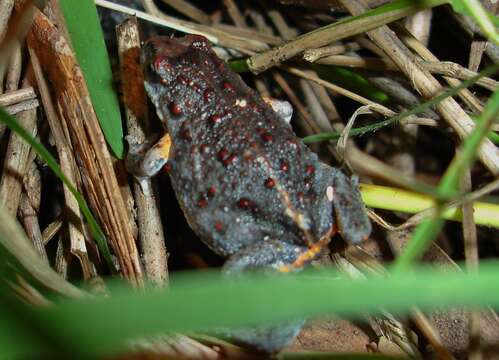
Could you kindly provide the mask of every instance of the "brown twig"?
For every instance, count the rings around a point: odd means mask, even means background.
[[[202,24],[207,25],[211,25],[211,20],[210,16],[200,9],[189,2],[184,0],[161,0],[166,4],[170,6],[184,15]]]
[[[146,97],[143,87],[143,77],[139,62],[140,43],[139,34],[136,18],[130,18],[116,28],[123,87],[128,133],[134,143],[141,143],[146,141],[146,131],[148,124],[146,102]],[[143,260],[145,272],[148,279],[158,286],[165,286],[168,282],[168,268],[167,263],[168,255],[165,243],[165,238],[159,208],[159,201],[154,182],[148,179],[145,186],[151,189],[150,194],[144,194],[139,184],[134,183],[134,193],[137,206],[137,211],[139,238],[143,255]]]
[[[369,30],[399,19],[412,13],[421,8],[419,4],[415,4],[402,10],[396,10],[367,18],[363,18],[350,21],[346,21],[340,24],[335,23],[315,30],[294,39],[265,52],[257,54],[248,59],[248,66],[251,71],[255,73],[260,73],[273,66],[279,65],[282,62],[310,48],[316,48],[327,45],[331,43]]]
[[[7,29],[7,25],[14,5],[14,0],[4,0],[0,2],[0,43],[1,43],[5,35]]]
[[[333,45],[312,49],[308,49],[303,52],[303,57],[305,61],[311,62],[315,62],[319,59],[321,59],[328,56],[337,55],[343,54],[347,52],[360,50],[361,46],[355,42],[350,43],[340,44],[340,43]]]
[[[5,157],[0,188],[0,204],[6,208],[11,215],[16,215],[21,196],[22,186],[22,181],[27,170],[29,152],[31,147],[16,133],[11,133]],[[36,136],[37,131],[36,122],[36,110],[32,109],[17,114],[18,123],[26,129],[32,136]],[[26,78],[23,82],[23,88],[31,87],[30,81]]]
[[[78,183],[75,179],[79,179],[79,174],[76,173],[77,169],[75,160],[72,149],[62,127],[50,95],[50,91],[37,56],[33,49],[29,47],[29,51],[37,84],[43,104],[47,120],[49,124],[59,157],[61,169],[70,181],[75,185]],[[82,231],[84,222],[76,199],[65,184],[63,186],[66,209],[66,218],[68,221],[68,228],[70,243],[70,250],[79,260],[83,270],[83,274],[86,281],[96,274],[95,273],[89,259],[86,247],[85,238]]]
[[[28,100],[12,105],[8,106],[4,109],[8,114],[13,115],[29,110],[36,109],[39,105],[39,103],[37,99],[30,99],[32,100]]]
[[[462,206],[462,228],[464,243],[464,250],[467,270],[471,272],[478,272],[479,261],[477,239],[477,230],[473,215],[474,210],[472,202],[464,202]],[[480,346],[480,336],[481,328],[480,313],[471,310],[468,315],[469,317],[469,333],[470,337],[469,342],[469,358],[475,360],[482,360],[482,354]],[[470,170],[467,168],[462,180],[462,191],[469,193],[472,189],[472,183]]]
[[[314,75],[309,74],[296,68],[283,65],[280,67],[288,72],[300,77],[313,81],[329,90],[341,95],[346,96],[362,104],[371,106],[371,110],[372,110],[386,117],[394,117],[397,113],[390,109],[384,106],[343,88],[321,79]],[[406,118],[411,122],[433,126],[437,126],[435,119],[422,119],[411,115]]]
[[[31,159],[28,170],[23,182],[25,191],[21,196],[19,208],[19,215],[28,236],[32,242],[41,259],[49,264],[38,219],[40,207],[41,193],[41,181],[40,174],[35,163]]]
[[[35,99],[36,95],[32,87],[30,87],[21,89],[9,91],[10,92],[0,95],[0,107],[4,107],[19,103],[28,100]]]
[[[417,54],[423,58],[423,60],[429,61],[438,62],[438,58],[437,58],[424,46],[416,39],[403,28],[399,28],[401,34],[400,39],[409,47],[414,50]],[[471,107],[474,111],[479,112],[483,111],[483,106],[473,94],[467,89],[463,89],[458,92],[458,96],[460,96],[467,105]],[[444,78],[449,85],[453,87],[459,86],[461,84],[460,81],[450,77],[444,76]],[[460,122],[466,121],[464,117]],[[455,109],[459,109],[457,106]],[[457,120],[459,124],[459,119],[457,119]]]
[[[470,48],[468,66],[469,69],[476,72],[480,65],[483,54],[487,48],[488,42],[487,38],[482,37],[474,34]],[[489,11],[491,14],[495,14],[498,8],[499,3],[495,0],[482,0],[485,9]],[[474,28],[478,27],[475,23]]]

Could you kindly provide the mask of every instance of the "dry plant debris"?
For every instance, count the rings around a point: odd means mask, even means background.
[[[214,42],[220,54],[232,59],[248,56],[248,68],[259,76],[244,76],[262,95],[284,98],[294,104],[293,128],[302,136],[334,131],[342,134],[338,146],[327,142],[311,146],[324,159],[360,176],[362,182],[428,191],[437,183],[461,141],[474,129],[473,117],[482,111],[490,93],[498,90],[497,74],[479,78],[471,89],[464,89],[423,112],[411,114],[397,124],[357,138],[349,136],[349,118],[354,128],[399,114],[477,75],[488,64],[498,62],[497,45],[488,42],[470,21],[443,8],[427,9],[416,14],[409,8],[350,22],[343,26],[322,27],[388,2],[381,0],[349,0],[311,1],[289,0],[249,2],[226,0],[214,2],[171,0],[136,2],[142,10],[133,10],[125,6],[134,1],[94,1],[113,10],[101,10],[104,23],[120,12],[138,15],[126,19],[115,28],[105,28],[107,38],[115,39],[117,49],[111,52],[118,74],[129,141],[142,142],[156,132],[157,125],[147,106],[139,60],[141,34],[161,31],[153,23],[180,31],[201,34]],[[149,195],[124,171],[124,164],[110,154],[91,103],[88,90],[71,46],[57,0],[47,1],[44,9],[30,8],[30,1],[2,0],[0,6],[0,58],[0,104],[33,136],[53,148],[63,172],[85,196],[107,237],[120,275],[139,289],[147,280],[159,287],[168,285],[169,271],[187,268],[203,268],[220,264],[188,229],[165,178],[148,181]],[[16,224],[0,221],[0,226],[18,242],[6,244],[35,279],[57,294],[75,298],[90,296],[69,283],[70,273],[81,273],[81,279],[95,292],[107,292],[100,278],[110,275],[88,230],[78,204],[71,192],[46,172],[34,151],[17,135],[0,124],[2,167],[0,186],[0,212],[16,216],[35,249],[28,247]],[[497,354],[487,348],[499,344],[499,322],[492,310],[468,313],[458,309],[425,314],[415,308],[409,322],[388,313],[357,323],[332,318],[312,320],[286,351],[375,351],[397,355],[426,356],[432,354],[444,359],[472,354],[474,359]],[[450,271],[460,271],[455,261],[465,259],[467,268],[477,270],[482,252],[487,257],[497,257],[497,231],[475,225],[472,202],[487,194],[498,194],[499,152],[493,137],[483,142],[477,155],[481,161],[468,170],[461,187],[467,195],[453,203],[463,209],[462,229],[454,222],[445,230],[423,259],[436,267],[448,266]],[[430,210],[410,217],[400,212],[370,211],[377,230],[361,248],[348,248],[320,259],[317,266],[336,266],[355,278],[368,273],[385,274],[384,259],[396,256],[410,238],[411,231]],[[149,358],[252,358],[255,354],[212,337],[176,335],[137,343],[133,350]],[[50,303],[23,278],[12,287],[20,297],[36,305]],[[458,51],[437,33],[446,31],[437,21],[448,21],[458,35],[449,33],[444,36],[462,37]],[[487,10],[497,12],[497,2],[484,0]],[[480,238],[493,245],[480,247]],[[363,89],[359,84],[370,81],[371,86]],[[15,44],[18,35],[23,44]]]

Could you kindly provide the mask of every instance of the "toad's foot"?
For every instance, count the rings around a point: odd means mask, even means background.
[[[126,160],[126,166],[128,171],[133,174],[139,183],[144,194],[146,195],[150,194],[149,184],[146,180],[159,172],[168,161],[171,145],[171,138],[169,134],[166,134],[157,141],[154,145],[150,146],[150,142],[139,144],[132,142],[131,138],[127,135],[126,139],[129,143],[129,151]]]

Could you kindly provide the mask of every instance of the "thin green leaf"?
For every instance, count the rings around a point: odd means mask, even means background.
[[[64,183],[75,198],[85,218],[88,222],[93,236],[102,255],[110,268],[114,270],[114,266],[111,257],[106,238],[104,234],[90,210],[84,198],[73,185],[69,179],[65,175],[62,171],[57,162],[50,152],[39,142],[33,137],[22,127],[18,123],[15,118],[6,113],[1,107],[0,110],[0,121],[4,123],[13,131],[23,138],[39,155],[47,164],[60,180]]]
[[[478,0],[449,0],[450,3],[455,11],[460,13],[464,15],[472,17],[479,26],[484,34],[493,42],[497,45],[499,45],[499,34],[497,30],[497,24],[499,21],[497,17],[493,14],[487,11]]]
[[[116,91],[113,87],[113,81],[111,69],[95,5],[92,0],[61,0],[59,3],[64,14],[72,45],[86,81],[92,102],[94,108],[105,137],[115,155],[119,158],[123,157],[124,150],[123,133],[121,115]]]
[[[311,64],[311,68],[316,71],[318,76],[322,79],[343,87],[357,94],[362,95],[378,103],[386,103],[389,99],[388,95],[374,87],[367,79],[358,73],[351,69],[346,67],[329,65]]]
[[[277,360],[407,360],[407,357],[398,357],[390,355],[379,353],[348,353],[318,352],[301,352],[291,353],[283,352],[277,355]]]
[[[272,323],[292,319],[316,316],[327,313],[356,318],[366,313],[378,313],[381,309],[397,313],[410,312],[414,305],[423,310],[446,306],[499,307],[499,262],[481,264],[480,273],[463,273],[431,268],[418,268],[413,272],[383,277],[370,277],[366,279],[351,279],[334,272],[316,272],[306,271],[302,273],[271,276],[267,274],[249,274],[232,281],[211,272],[181,274],[173,276],[170,290],[158,290],[139,294],[131,289],[115,289],[110,297],[94,298],[82,301],[63,301],[56,306],[37,310],[38,321],[44,324],[48,331],[57,332],[74,351],[90,357],[116,351],[130,339],[172,331],[202,331],[212,328]],[[469,292],[462,289],[474,289]]]

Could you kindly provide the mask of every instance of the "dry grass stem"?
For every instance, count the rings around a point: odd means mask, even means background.
[[[479,74],[474,71],[468,69],[456,63],[447,61],[440,62],[436,61],[422,61],[421,64],[424,68],[434,74],[439,74],[444,75],[458,79],[466,80]],[[475,84],[485,88],[491,91],[495,91],[499,86],[499,82],[491,78],[487,77],[481,77]]]
[[[428,72],[422,69],[415,60],[413,55],[387,26],[382,26],[374,30],[369,31],[368,34],[378,46],[382,48],[414,84],[415,88],[426,98],[430,98],[442,92],[443,88],[435,78]],[[470,134],[474,127],[474,122],[453,98],[447,98],[436,105],[436,109],[440,114],[454,130],[458,134],[461,139],[465,138]],[[493,143],[489,140],[485,138],[478,152],[478,157],[491,173],[495,175],[499,175],[499,151]],[[350,1],[340,0],[343,5],[354,15],[359,15],[363,13],[367,10],[361,1],[355,0]]]
[[[28,167],[28,159],[30,151],[30,146],[18,135],[12,132],[7,147],[3,168],[2,177],[0,183],[0,204],[12,215],[16,215],[21,196],[22,186],[23,179]],[[31,135],[35,137],[37,133],[37,129],[36,122],[37,118],[35,109],[31,109],[17,114],[18,123],[26,129]],[[23,82],[23,88],[31,87],[30,81],[26,78]]]
[[[451,14],[462,28],[471,38],[475,38],[477,36],[482,39],[486,38],[481,31],[475,24],[473,20],[470,17],[462,15],[456,12],[451,12]],[[499,63],[499,46],[491,42],[488,42],[485,51],[486,55],[495,63]]]
[[[207,25],[211,25],[211,20],[210,16],[200,9],[189,2],[184,0],[161,0],[166,4],[170,6],[184,15],[201,24]]]
[[[147,102],[142,83],[143,77],[139,62],[140,44],[139,34],[136,19],[132,18],[117,26],[117,34],[125,107],[128,133],[134,143],[141,143],[146,141],[148,123],[147,110],[146,106]],[[149,195],[145,195],[137,182],[134,183],[134,194],[137,207],[138,231],[138,235],[143,255],[144,268],[147,279],[159,286],[165,286],[168,282],[168,268],[167,264],[168,254],[166,249],[164,231],[161,220],[159,205],[159,200],[154,180],[147,180],[147,186],[151,191]]]
[[[43,241],[46,246],[55,236],[61,230],[63,223],[62,217],[58,217],[48,225],[45,228],[42,233]]]
[[[438,58],[437,58],[424,46],[416,39],[410,34],[406,31],[402,29],[401,31],[403,35],[399,38],[410,48],[414,50],[417,54],[427,61],[438,62]],[[478,100],[472,93],[469,89],[461,89],[458,94],[462,99],[473,111],[478,112],[483,111],[483,106]],[[455,87],[460,85],[462,83],[460,81],[450,77],[444,75],[444,78],[450,86]]]
[[[0,237],[0,241],[3,247],[11,254],[12,254],[21,265],[31,276],[45,286],[45,288],[54,292],[70,298],[82,298],[88,295],[63,279],[45,262],[41,259],[31,243],[27,238],[23,230],[12,215],[7,212],[4,207],[0,207],[0,233],[5,234],[5,236]]]
[[[1,43],[6,33],[7,29],[7,25],[14,5],[14,0],[4,0],[0,2],[0,43]]]
[[[0,107],[4,107],[22,102],[28,100],[35,99],[36,95],[32,87],[30,87],[21,89],[9,91],[10,92],[0,95]]]
[[[76,163],[70,143],[70,139],[66,137],[50,94],[50,91],[37,56],[33,49],[29,48],[30,55],[37,84],[43,104],[47,119],[56,147],[59,158],[61,169],[63,172],[76,188],[81,188],[80,174],[77,173],[77,168]],[[68,225],[68,230],[70,245],[70,252],[79,259],[85,280],[87,280],[95,275],[92,264],[90,262],[83,232],[84,223],[80,209],[75,197],[69,190],[66,185],[63,185],[65,204],[66,209],[65,215]]]
[[[478,272],[479,260],[477,240],[477,229],[474,221],[473,214],[474,211],[472,202],[464,202],[462,205],[462,212],[463,216],[462,227],[466,265],[468,271]],[[482,360],[482,352],[480,346],[480,334],[481,330],[480,317],[480,313],[475,311],[469,311],[469,358],[475,360]],[[461,182],[462,191],[469,193],[472,189],[472,182],[470,170],[467,168]]]
[[[28,100],[20,102],[16,104],[5,107],[4,109],[8,114],[13,115],[29,110],[36,109],[39,105],[39,103],[37,99],[30,99],[32,100]]]
[[[361,49],[361,47],[358,43],[354,42],[344,44],[332,45],[314,49],[309,49],[304,51],[303,56],[304,60],[311,62],[316,62],[317,60],[328,56],[344,54],[344,53],[357,51]]]
[[[417,12],[416,14],[409,16],[405,19],[405,26],[410,33],[422,43],[426,45],[428,44],[432,26],[431,27],[431,23],[433,16],[433,9],[428,9]]]
[[[342,23],[341,25],[329,26],[315,30],[300,36],[282,45],[280,45],[268,51],[254,55],[248,61],[248,65],[250,70],[255,73],[260,73],[273,66],[279,65],[284,61],[297,55],[307,49],[320,47],[331,44],[333,42],[376,28],[381,25],[397,20],[411,13],[415,9],[412,7],[407,7],[402,10],[397,10],[368,18]]]
[[[140,286],[143,282],[142,271],[136,246],[132,235],[131,217],[125,204],[115,175],[111,158],[91,104],[87,88],[81,76],[81,71],[67,42],[57,29],[42,13],[37,11],[32,28],[28,36],[28,43],[36,52],[44,69],[54,86],[59,117],[64,120],[69,132],[73,148],[80,156],[78,165],[83,179],[83,184],[90,202],[90,206],[101,222],[114,251],[117,256],[122,273],[131,283]]]
[[[397,113],[386,107],[348,90],[323,80],[316,76],[293,67],[282,65],[281,68],[288,72],[300,77],[310,80],[320,85],[333,92],[350,98],[364,105],[369,105],[372,110],[386,117],[392,117],[398,114]],[[405,120],[414,123],[427,124],[431,126],[436,126],[435,120],[431,119],[421,119],[413,115],[409,115]]]
[[[484,37],[474,34],[470,48],[468,66],[469,69],[476,72],[479,67],[484,53],[488,45],[488,41]],[[482,3],[485,9],[492,14],[496,14],[498,7],[499,3],[495,0],[483,0]],[[479,27],[474,23],[475,28]]]

